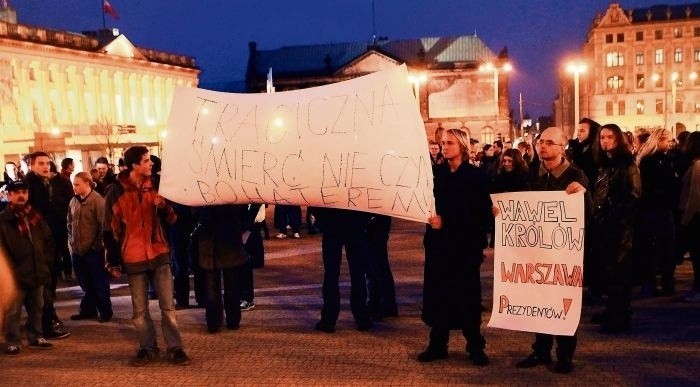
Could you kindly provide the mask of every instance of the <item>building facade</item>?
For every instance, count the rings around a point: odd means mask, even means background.
[[[167,135],[166,123],[175,86],[197,87],[200,70],[196,67],[194,58],[137,47],[115,29],[80,33],[59,31],[19,24],[13,9],[5,6],[0,12],[0,159],[16,162],[24,155],[37,150],[47,151],[58,163],[62,157],[73,157],[78,170],[90,168],[98,156],[108,156],[113,163],[130,144],[144,144],[150,147],[153,153],[159,154],[160,136]]]
[[[506,49],[496,56],[477,36],[460,36],[458,37],[424,38],[408,40],[381,40],[369,43],[344,43],[303,46],[293,46],[270,50],[258,50],[255,42],[250,43],[249,61],[246,79],[248,92],[265,92],[268,72],[272,69],[275,89],[279,91],[307,88],[346,80],[403,64],[407,65],[409,73],[409,82],[419,100],[420,111],[426,128],[426,134],[431,140],[440,129],[468,127],[473,137],[489,144],[497,138],[511,138],[511,122],[509,114],[508,72],[511,68]]]
[[[639,128],[651,129],[663,127],[670,130],[676,135],[683,131],[700,131],[700,16],[700,3],[672,6],[658,5],[647,8],[625,10],[617,3],[612,3],[605,11],[594,18],[581,53],[581,59],[586,65],[586,71],[580,75],[580,90],[579,99],[580,117],[589,117],[601,123],[615,123],[629,132]],[[555,122],[572,132],[574,128],[574,87],[572,75],[562,72],[560,93],[555,103]]]

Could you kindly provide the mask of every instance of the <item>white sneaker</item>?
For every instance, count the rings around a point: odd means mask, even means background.
[[[298,233],[294,233],[293,236],[294,238],[298,239],[300,238],[300,234]]]
[[[245,301],[241,301],[240,305],[240,309],[243,311],[247,311],[252,309],[256,307],[255,306],[254,302],[250,302],[243,300]]]
[[[278,233],[280,234],[277,234],[276,238],[281,239],[287,238],[287,235],[282,233]]]

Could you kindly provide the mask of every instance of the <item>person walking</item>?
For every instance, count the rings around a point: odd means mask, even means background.
[[[161,312],[161,323],[163,334],[167,347],[167,357],[170,362],[179,365],[188,365],[192,361],[183,349],[182,339],[177,323],[173,294],[174,289],[169,250],[161,220],[173,225],[177,215],[155,188],[152,173],[153,164],[146,146],[132,146],[125,151],[124,158],[127,169],[120,173],[117,181],[110,190],[106,198],[103,226],[104,232],[104,244],[107,251],[108,269],[113,277],[120,278],[123,268],[126,272],[133,306],[133,320],[139,343],[137,354],[128,362],[132,366],[144,366],[159,356],[155,328],[149,310],[148,283],[152,282],[157,295]]]
[[[425,258],[422,321],[431,328],[427,349],[418,355],[417,361],[428,362],[448,357],[449,330],[460,329],[467,342],[466,350],[474,366],[484,366],[489,364],[489,359],[484,350],[486,342],[480,330],[481,320],[481,292],[480,267],[482,262],[486,228],[492,220],[488,178],[484,171],[468,163],[470,142],[468,133],[461,129],[449,129],[444,132],[441,143],[446,162],[433,168],[434,177],[435,214],[430,217],[424,238]]]

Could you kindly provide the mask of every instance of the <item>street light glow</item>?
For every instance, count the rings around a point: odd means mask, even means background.
[[[692,80],[694,80],[698,78],[698,73],[696,72],[692,72],[689,74],[689,78]]]
[[[56,136],[60,134],[60,129],[57,127],[53,127],[51,130],[52,135]]]
[[[569,63],[567,66],[567,70],[569,73],[576,74],[580,74],[585,72],[586,70],[586,65],[582,63]]]

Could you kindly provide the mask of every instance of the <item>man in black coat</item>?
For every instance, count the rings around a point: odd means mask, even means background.
[[[40,213],[49,225],[53,234],[65,239],[65,245],[60,245],[54,237],[54,253],[51,264],[51,281],[44,289],[43,317],[42,324],[44,335],[47,339],[61,339],[67,337],[71,334],[63,329],[63,324],[57,316],[54,304],[57,282],[60,275],[61,253],[65,253],[67,249],[67,204],[72,196],[72,192],[68,194],[62,180],[57,180],[51,173],[51,160],[46,152],[35,152],[30,155],[30,170],[24,179],[30,191],[29,202],[33,209]],[[61,203],[67,198],[65,206]]]

